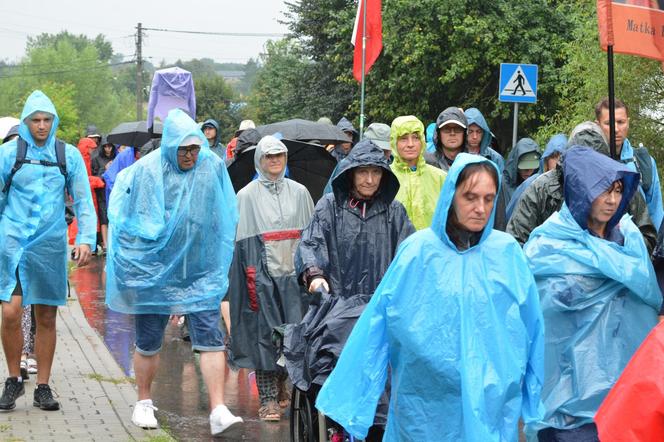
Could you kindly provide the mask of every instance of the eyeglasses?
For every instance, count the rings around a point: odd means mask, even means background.
[[[201,148],[200,146],[196,145],[193,145],[189,146],[179,146],[177,152],[178,156],[183,157],[188,156],[186,155],[194,156],[198,154]]]
[[[449,126],[445,126],[441,128],[441,132],[448,134],[461,134],[466,131],[465,130],[464,128],[456,126],[451,127]]]

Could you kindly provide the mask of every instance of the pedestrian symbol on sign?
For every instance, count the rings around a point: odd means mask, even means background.
[[[501,95],[516,95],[519,91],[521,96],[532,97],[536,96],[527,78],[523,74],[521,69],[517,68],[501,92]]]

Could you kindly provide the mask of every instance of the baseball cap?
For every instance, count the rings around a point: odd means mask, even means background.
[[[518,160],[517,168],[521,170],[528,170],[535,169],[539,168],[540,164],[540,154],[536,152],[527,152],[519,157],[519,162]]]
[[[370,140],[379,147],[384,150],[391,150],[390,143],[390,135],[391,129],[389,125],[382,123],[371,123],[368,127],[364,134],[364,138]]]

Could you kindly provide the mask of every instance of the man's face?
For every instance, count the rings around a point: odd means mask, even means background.
[[[471,124],[468,128],[467,135],[467,142],[470,149],[477,150],[481,147],[480,146],[483,137],[484,131],[479,125],[475,124]]]
[[[206,126],[203,128],[204,136],[209,140],[214,140],[216,137],[217,131],[214,127],[210,126]]]
[[[479,171],[466,179],[466,180],[455,192],[453,204],[457,220],[464,229],[470,232],[479,232],[483,230],[487,223],[492,212],[496,195],[496,186],[490,174],[485,171]]]
[[[349,142],[343,143],[341,143],[341,146],[345,154],[349,153],[352,147],[353,133],[351,132],[344,132]]]
[[[422,143],[418,133],[416,131],[408,134],[404,134],[398,137],[396,145],[399,156],[406,162],[410,164],[414,162],[417,163],[422,147]]]
[[[459,125],[451,123],[453,124],[448,124],[439,129],[439,134],[441,142],[444,148],[451,150],[458,150],[462,148],[463,141],[465,129]]]
[[[33,139],[38,146],[42,146],[47,140],[53,124],[53,115],[43,112],[35,112],[27,118],[25,121],[29,129],[31,135]]]
[[[383,173],[383,169],[375,166],[371,166],[369,167],[359,167],[353,171],[353,185],[355,190],[360,197],[367,199],[371,198],[375,194],[379,187]]]
[[[273,181],[279,178],[284,170],[286,166],[287,157],[285,153],[279,153],[275,154],[268,154],[261,157],[260,162],[261,168],[263,172],[267,177],[269,179]]]
[[[627,138],[629,129],[629,119],[625,108],[615,108],[615,142],[617,148],[622,148],[623,141]],[[611,139],[610,138],[609,110],[606,108],[602,108],[599,124],[603,131],[607,140]]]
[[[186,171],[191,169],[195,166],[201,147],[198,145],[190,145],[188,146],[179,146],[178,148],[177,155],[178,165],[181,170]]]
[[[532,176],[537,169],[518,169],[518,172],[521,179],[524,180],[528,179],[531,175]]]

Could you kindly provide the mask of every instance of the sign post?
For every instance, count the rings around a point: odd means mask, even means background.
[[[514,103],[513,139],[512,146],[516,145],[518,128],[518,103],[535,103],[537,100],[537,91],[538,69],[538,65],[524,64],[501,63],[500,68],[499,91],[498,99],[502,102],[510,102]]]

